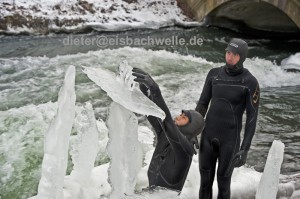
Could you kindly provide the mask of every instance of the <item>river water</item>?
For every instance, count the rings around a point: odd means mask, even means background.
[[[292,174],[300,172],[300,77],[300,73],[288,72],[282,69],[280,60],[300,52],[300,40],[271,40],[259,38],[250,38],[227,31],[213,28],[199,28],[183,29],[174,27],[155,30],[138,30],[122,32],[93,33],[78,35],[53,34],[46,36],[0,36],[0,166],[0,198],[10,199],[25,198],[36,194],[37,186],[40,176],[40,170],[43,153],[43,136],[55,114],[58,91],[62,84],[65,71],[70,64],[76,66],[76,84],[77,106],[89,101],[93,104],[96,118],[107,119],[107,110],[111,100],[104,92],[86,77],[82,70],[81,66],[102,67],[116,72],[120,63],[125,60],[133,67],[139,67],[150,73],[158,83],[160,87],[173,116],[179,113],[181,109],[194,109],[201,92],[208,71],[213,67],[221,66],[224,62],[225,48],[231,37],[242,37],[248,42],[249,46],[248,58],[244,64],[259,81],[261,88],[261,97],[257,129],[247,160],[247,166],[252,167],[256,170],[262,172],[264,167],[268,151],[274,139],[280,139],[285,145],[285,154],[281,174]],[[129,47],[115,40],[127,39],[129,43],[135,38],[141,40],[137,40]],[[159,45],[155,42],[159,39],[168,39],[172,42]],[[102,164],[108,161],[107,157],[98,157],[98,164]],[[94,42],[102,40],[114,40],[110,45]],[[143,125],[149,125],[143,117],[139,115],[139,122]],[[181,37],[189,45],[181,45],[177,42]],[[140,42],[146,38],[150,43]],[[196,39],[199,43],[195,46]],[[69,170],[73,167],[70,163]]]

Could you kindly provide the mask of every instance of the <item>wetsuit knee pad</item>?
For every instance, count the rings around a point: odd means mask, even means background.
[[[230,199],[230,189],[231,179],[231,175],[227,176],[221,176],[217,175],[218,187],[219,191],[218,195],[218,199]]]

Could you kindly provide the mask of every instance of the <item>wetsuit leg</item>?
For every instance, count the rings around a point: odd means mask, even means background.
[[[233,174],[231,174],[227,176],[219,176],[218,174],[217,178],[218,184],[218,188],[219,190],[217,199],[230,199],[231,192],[230,191],[231,175]]]
[[[205,132],[203,132],[201,139],[200,147],[199,160],[200,167],[201,183],[199,194],[199,199],[211,199],[212,197],[212,187],[214,180],[216,164],[217,159],[218,155],[218,150],[214,148],[210,140],[205,136]]]
[[[234,167],[232,165],[232,160],[234,155],[238,150],[238,146],[234,146],[234,143],[230,143],[230,145],[227,144],[229,143],[225,143],[224,144],[225,140],[223,140],[224,142],[220,144],[219,159],[218,169],[217,174],[218,188],[219,190],[217,199],[230,199],[230,190],[231,178]]]

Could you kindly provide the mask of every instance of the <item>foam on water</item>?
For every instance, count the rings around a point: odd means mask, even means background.
[[[94,106],[96,102],[103,104],[108,98],[101,93],[100,89],[88,80],[81,71],[81,66],[101,68],[108,69],[114,72],[121,62],[125,60],[133,67],[139,67],[150,73],[160,86],[163,94],[172,111],[179,111],[180,107],[191,106],[185,108],[194,108],[202,89],[208,70],[214,67],[220,66],[224,63],[215,63],[209,62],[204,59],[191,56],[186,56],[161,50],[159,51],[148,50],[137,48],[124,47],[119,49],[111,50],[101,50],[73,55],[58,56],[53,58],[39,57],[30,57],[10,59],[0,59],[0,63],[5,67],[0,68],[1,77],[0,96],[0,110],[5,110],[14,107],[20,107],[31,103],[38,104],[47,102],[51,100],[56,100],[58,90],[61,83],[64,71],[66,67],[66,63],[72,63],[76,68],[77,75],[76,78],[76,90],[79,101],[84,102],[88,99],[92,100]],[[281,67],[269,61],[260,58],[246,59],[245,65],[257,78],[260,84],[261,88],[270,87],[279,87],[300,85],[300,73],[288,73]]]
[[[0,168],[0,193],[13,198],[25,198],[37,192],[32,188],[37,186],[38,180],[40,177],[40,168],[43,155],[43,133],[47,131],[50,122],[56,113],[57,103],[50,102],[45,104],[41,104],[37,106],[33,105],[23,106],[25,107],[0,112],[0,127],[1,131],[0,138],[0,164],[2,165]]]
[[[24,58],[0,59],[0,65],[1,63],[0,72],[0,97],[0,110],[6,110],[15,107],[21,107],[27,104],[38,104],[45,103],[55,98],[57,99],[57,94],[62,81],[63,73],[66,67],[61,63],[57,62],[57,59],[50,59],[46,57],[28,57]]]
[[[287,72],[282,67],[275,64],[270,61],[258,58],[255,58],[251,59],[246,59],[245,66],[246,68],[250,70],[253,75],[257,78],[260,84],[261,88],[270,87],[275,87],[294,86],[299,85],[299,79],[300,75],[299,73],[295,73]]]
[[[299,73],[300,69],[300,53],[295,53],[297,54],[292,55],[287,58],[282,60],[281,63],[282,67],[286,69],[297,69]]]

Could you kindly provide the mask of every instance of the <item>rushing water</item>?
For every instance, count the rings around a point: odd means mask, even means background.
[[[150,73],[158,83],[173,115],[179,113],[182,108],[194,108],[201,92],[206,75],[210,68],[223,65],[224,59],[224,50],[229,39],[234,36],[243,37],[234,33],[212,28],[196,28],[190,29],[168,28],[157,30],[138,30],[125,32],[95,33],[80,35],[20,36],[0,36],[0,166],[0,196],[5,199],[26,198],[35,194],[37,189],[43,152],[43,136],[55,114],[58,91],[61,86],[66,68],[71,64],[76,66],[76,102],[78,107],[87,101],[91,101],[95,110],[96,118],[107,119],[107,110],[111,100],[101,89],[88,79],[82,71],[81,66],[101,67],[114,71],[124,59],[133,67],[139,67]],[[300,173],[300,153],[300,73],[285,72],[280,66],[281,60],[290,56],[300,51],[300,40],[283,41],[249,38],[245,38],[249,45],[249,57],[244,64],[257,78],[261,86],[261,98],[257,129],[248,157],[247,164],[259,171],[263,171],[268,151],[274,139],[280,139],[286,146],[281,173],[286,174]],[[113,39],[117,37],[140,38],[169,38],[174,37],[183,38],[187,41],[194,37],[202,38],[202,45],[157,45],[149,44],[141,46],[137,44],[127,47],[120,44],[111,45],[105,48],[96,44],[90,45],[65,45],[67,41],[84,38],[91,40],[100,36]],[[108,161],[107,157],[98,156],[98,165]],[[139,116],[140,123],[148,125],[144,118]]]

